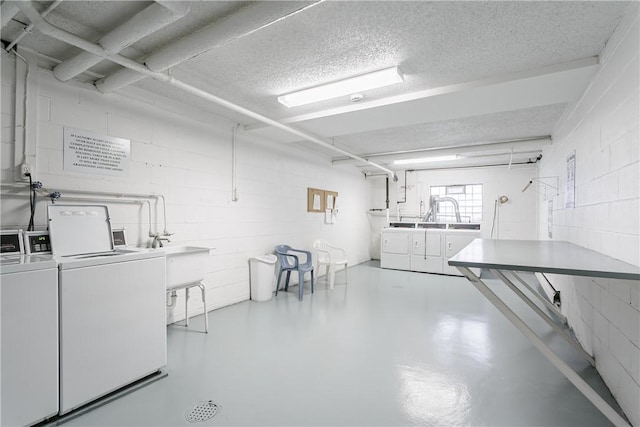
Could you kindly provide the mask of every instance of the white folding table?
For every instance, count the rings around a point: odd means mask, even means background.
[[[571,367],[555,354],[521,318],[470,269],[481,268],[490,270],[570,344],[580,351],[589,362],[595,366],[594,358],[584,350],[577,341],[565,333],[563,329],[518,288],[507,275],[511,276],[528,289],[548,307],[566,321],[557,308],[531,288],[518,274],[518,272],[533,272],[631,280],[640,285],[640,267],[632,265],[571,243],[562,241],[533,241],[477,239],[449,260],[449,265],[456,267],[509,321],[521,331],[548,360],[614,424],[618,426],[626,426],[630,424],[580,377]]]

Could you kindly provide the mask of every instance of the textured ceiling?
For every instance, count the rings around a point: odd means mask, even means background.
[[[630,2],[523,2],[519,1],[427,2],[378,1],[270,2],[192,1],[188,15],[126,47],[121,54],[140,62],[162,49],[169,49],[184,36],[214,29],[210,47],[169,69],[173,77],[222,98],[315,135],[357,155],[543,137],[550,135],[566,107],[577,100],[597,69],[597,58]],[[46,17],[52,24],[93,42],[150,5],[151,1],[63,1]],[[366,92],[364,100],[355,105],[346,97],[290,109],[278,104],[276,97],[288,92],[398,64],[404,75],[404,83]],[[132,83],[139,89],[183,102],[244,125],[246,130],[281,142],[297,143],[333,158],[344,157],[327,149],[257,124],[255,120],[149,78]],[[35,30],[19,41],[18,46],[64,61],[81,50],[52,39]],[[29,20],[21,11],[1,31],[5,45],[18,37]],[[92,81],[120,70],[120,66],[104,60],[76,79]],[[53,2],[39,1],[34,3],[41,12]],[[2,11],[13,3],[5,0]]]
[[[565,109],[566,104],[553,105],[475,116],[458,119],[431,122],[399,128],[392,128],[376,131],[337,137],[333,140],[336,145],[349,148],[359,153],[374,154],[378,152],[371,150],[387,145],[398,151],[412,150],[417,147],[430,149],[469,144],[486,143],[532,138],[550,135],[552,131],[552,126]]]

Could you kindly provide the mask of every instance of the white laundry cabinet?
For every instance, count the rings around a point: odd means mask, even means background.
[[[386,228],[381,231],[381,255],[380,264],[382,268],[454,275],[461,275],[457,269],[448,265],[448,260],[475,239],[481,237],[480,230],[459,230],[443,228],[429,228],[425,229],[407,228]]]

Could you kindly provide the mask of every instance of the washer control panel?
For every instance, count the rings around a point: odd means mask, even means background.
[[[50,236],[48,231],[26,231],[24,233],[25,245],[26,253],[30,255],[33,254],[51,254],[51,247]]]
[[[5,255],[16,254],[24,254],[24,249],[22,239],[22,230],[0,230],[0,253]]]

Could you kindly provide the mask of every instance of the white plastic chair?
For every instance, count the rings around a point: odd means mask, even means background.
[[[313,242],[313,246],[317,254],[317,261],[318,271],[320,272],[321,266],[325,266],[325,273],[328,279],[329,285],[329,289],[333,289],[334,287],[336,269],[341,266],[344,266],[345,278],[345,284],[348,280],[348,276],[347,272],[348,262],[345,250],[331,245],[326,240],[319,239]]]

